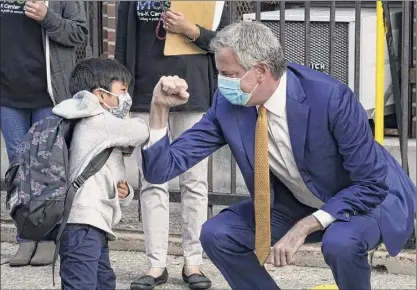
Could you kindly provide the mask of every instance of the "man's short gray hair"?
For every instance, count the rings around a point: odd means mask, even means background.
[[[277,38],[268,27],[258,22],[237,22],[231,24],[219,31],[215,37],[211,42],[210,47],[212,52],[216,53],[223,48],[229,48],[233,50],[236,55],[239,62],[247,71],[258,63],[263,62],[269,66],[273,75],[278,79],[282,76],[286,69],[286,60],[280,44]]]

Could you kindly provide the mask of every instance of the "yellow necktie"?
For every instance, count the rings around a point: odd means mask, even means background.
[[[260,106],[258,110],[258,116],[255,135],[254,178],[254,196],[255,218],[255,252],[261,266],[264,264],[270,253],[271,240],[270,219],[270,180],[269,171],[268,148],[267,114],[265,106]]]

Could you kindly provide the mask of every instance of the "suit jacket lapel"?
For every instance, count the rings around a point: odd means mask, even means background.
[[[287,101],[286,108],[288,124],[288,128],[292,147],[295,160],[298,168],[302,176],[305,171],[304,162],[304,155],[309,113],[310,107],[303,103],[306,96],[299,81],[293,73],[289,70],[287,70]]]
[[[238,123],[240,136],[250,165],[252,170],[254,165],[254,154],[255,132],[257,116],[257,112],[256,107],[247,107],[235,106],[235,110]]]

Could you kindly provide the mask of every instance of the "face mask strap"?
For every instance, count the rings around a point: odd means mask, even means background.
[[[240,79],[241,80],[246,77],[249,73],[250,72],[252,72],[250,71],[254,68],[253,67],[245,73]]]
[[[251,91],[250,95],[254,94],[253,93],[257,88],[259,84],[258,82],[252,91]]]
[[[119,105],[116,107],[112,107],[108,105],[108,104],[104,102],[104,105],[109,109],[117,109],[120,105],[120,101],[119,96],[106,90],[102,88],[100,88],[98,89],[104,92],[117,98],[118,100]]]

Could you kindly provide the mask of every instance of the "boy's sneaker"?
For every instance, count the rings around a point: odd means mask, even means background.
[[[37,246],[36,242],[30,241],[32,242],[23,242],[19,244],[19,247],[14,257],[12,257],[9,261],[9,265],[13,267],[29,265],[33,255],[34,255]]]
[[[31,267],[32,266],[42,266],[51,265],[53,261],[53,258],[55,250],[55,243],[53,242],[47,241],[49,242],[38,242],[37,247],[34,255],[30,262]]]

